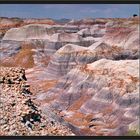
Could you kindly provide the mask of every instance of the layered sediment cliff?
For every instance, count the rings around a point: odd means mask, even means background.
[[[77,135],[94,135],[92,136],[107,135],[115,136],[122,135],[127,135],[130,130],[139,133],[139,60],[140,56],[139,45],[139,18],[126,18],[92,19],[73,20],[62,23],[54,21],[50,19],[39,20],[35,19],[21,19],[19,25],[19,20],[11,19],[11,23],[8,19],[0,19],[0,24],[8,25],[8,29],[0,32],[0,56],[1,76],[0,80],[1,84],[0,86],[2,93],[2,106],[8,106],[8,108],[1,113],[9,118],[6,113],[10,110],[12,112],[22,113],[27,106],[27,110],[26,116],[31,111],[30,107],[20,102],[26,102],[26,100],[32,101],[35,106],[39,108],[38,112],[41,116],[46,113],[45,119],[41,119],[41,123],[33,124],[31,121],[23,123],[19,120],[23,117],[20,115],[18,116],[17,123],[13,122],[15,124],[14,129],[20,127],[22,128],[23,132],[14,132],[12,127],[6,127],[11,124],[11,120],[6,121],[5,125],[2,124],[2,135],[62,135],[71,135],[72,133],[68,128],[61,125],[62,122],[71,129]],[[29,95],[23,92],[23,88],[30,86]],[[33,127],[33,131],[28,131],[28,127],[29,123]],[[26,86],[26,77],[27,77],[29,85]],[[50,121],[54,116],[53,126]],[[17,68],[18,66],[25,68],[25,70]],[[56,129],[55,133],[49,129]],[[10,100],[5,103],[6,97]],[[47,124],[43,127],[42,127],[43,123]],[[55,114],[51,114],[54,110]],[[16,103],[12,106],[9,106],[14,103]],[[2,27],[4,30],[4,25]]]

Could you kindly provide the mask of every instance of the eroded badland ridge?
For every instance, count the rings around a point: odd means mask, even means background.
[[[1,115],[0,122],[0,135],[76,135],[111,136],[126,135],[131,131],[139,133],[139,58],[140,50],[139,45],[140,41],[139,36],[139,26],[140,22],[139,17],[129,18],[103,18],[75,20],[57,21],[50,19],[30,19],[8,18],[1,17],[0,20],[0,89],[1,93],[0,108]]]

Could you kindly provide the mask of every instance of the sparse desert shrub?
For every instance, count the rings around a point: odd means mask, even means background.
[[[129,130],[127,134],[125,135],[128,136],[140,136],[140,134],[135,131],[137,130]]]

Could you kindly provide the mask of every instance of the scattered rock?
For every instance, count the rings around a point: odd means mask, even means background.
[[[0,83],[1,99],[1,109],[0,107],[1,118],[0,122],[1,130],[0,135],[8,135],[12,136],[27,135],[63,135],[72,134],[72,133],[69,129],[64,126],[61,126],[61,124],[55,124],[54,122],[55,132],[48,131],[51,127],[51,123],[52,124],[47,117],[41,111],[38,107],[36,103],[32,100],[31,95],[32,95],[29,89],[30,85],[25,81],[27,80],[25,76],[25,70],[21,68],[14,68],[1,67],[0,69],[1,85]],[[16,76],[14,75],[18,76],[16,78],[12,78]],[[6,86],[10,84],[9,88]],[[24,95],[28,94],[28,96]]]

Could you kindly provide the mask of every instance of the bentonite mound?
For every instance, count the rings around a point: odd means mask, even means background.
[[[139,68],[139,60],[126,60],[116,61],[104,59],[100,60],[90,64],[88,64],[84,67],[78,67],[72,70],[60,80],[58,82],[55,87],[50,90],[46,93],[39,96],[38,99],[46,99],[46,106],[50,106],[60,111],[62,116],[67,120],[80,129],[81,133],[85,130],[89,130],[87,135],[121,135],[125,134],[128,129],[131,129],[131,124],[136,121],[138,122],[139,114],[139,72],[138,74]],[[133,128],[139,131],[138,125]],[[87,116],[88,115],[91,117],[87,118]],[[81,118],[83,120],[81,123]]]
[[[138,59],[139,57],[139,40],[140,42],[139,35],[138,26],[136,25],[132,28],[131,26],[127,29],[120,30],[114,31],[116,33],[106,33],[103,38],[98,41],[97,41],[90,46],[86,48],[82,46],[77,46],[72,44],[68,44],[64,46],[55,53],[50,62],[47,69],[49,71],[47,72],[57,76],[57,77],[65,75],[68,71],[78,65],[90,63],[100,59],[105,58],[113,60],[117,60],[134,59]]]
[[[6,117],[1,118],[1,135],[75,135],[91,135],[95,136],[106,135],[116,136],[129,134],[129,132],[134,132],[139,133],[139,75],[139,18],[111,18],[107,19],[103,18],[91,19],[93,18],[78,20],[60,20],[58,21],[50,19],[30,19],[8,18],[0,18],[0,23],[1,27],[0,32],[0,64],[1,70],[0,77],[1,103],[1,114]],[[33,110],[25,102],[27,102],[37,107],[37,112],[41,117],[41,122],[35,122],[32,117],[35,115]],[[22,112],[26,116],[23,120]],[[12,119],[18,114],[16,120]],[[27,95],[26,93],[31,93],[31,95]],[[15,67],[23,67],[21,69]],[[29,84],[27,84],[27,78]]]

